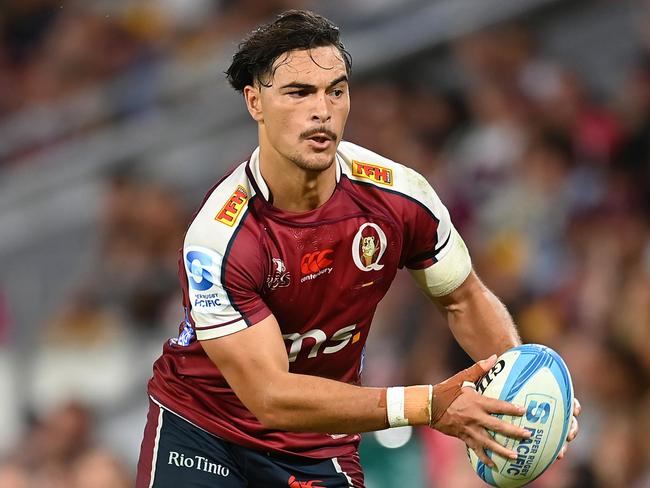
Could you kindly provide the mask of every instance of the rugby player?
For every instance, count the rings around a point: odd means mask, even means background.
[[[138,464],[137,487],[329,487],[363,487],[363,475],[358,456],[359,433],[406,425],[426,425],[462,440],[492,467],[485,450],[516,459],[516,454],[495,441],[486,430],[521,439],[529,433],[490,414],[523,415],[523,407],[481,396],[470,386],[495,364],[496,354],[521,343],[508,311],[474,274],[468,252],[444,205],[424,178],[412,170],[341,138],[350,107],[350,58],[340,40],[338,28],[325,18],[307,11],[289,11],[251,33],[239,47],[227,72],[229,82],[243,97],[249,113],[258,126],[259,145],[247,160],[216,184],[208,194],[186,234],[180,264],[185,315],[178,336],[165,344],[149,384],[150,407]],[[373,388],[360,386],[364,347],[376,306],[388,289],[398,269],[404,267],[444,313],[455,337],[477,364],[438,384]],[[576,436],[576,422],[568,438]]]

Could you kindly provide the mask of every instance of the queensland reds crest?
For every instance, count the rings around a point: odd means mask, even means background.
[[[287,287],[290,285],[291,277],[290,272],[287,271],[286,266],[282,259],[278,258],[272,258],[272,269],[271,273],[267,278],[266,283],[268,287],[271,291],[279,287]]]
[[[355,264],[362,271],[380,270],[385,266],[379,263],[387,247],[387,239],[385,234],[381,228],[375,223],[366,223],[361,225],[353,240],[352,247],[352,257]]]

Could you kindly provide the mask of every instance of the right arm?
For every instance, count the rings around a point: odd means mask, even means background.
[[[289,362],[279,326],[273,315],[244,330],[221,338],[200,341],[202,346],[243,404],[253,413],[265,428],[294,431],[349,434],[383,429],[388,427],[386,399],[386,388],[360,387],[320,377],[289,372]],[[429,425],[432,407],[434,416],[441,415],[461,396],[462,412],[454,414],[451,422],[469,424],[472,428],[463,430],[470,433],[462,439],[472,448],[486,448],[507,457],[517,457],[513,452],[505,448],[488,436],[481,435],[484,428],[498,431],[510,437],[526,437],[527,431],[499,420],[490,414],[522,415],[522,409],[509,403],[480,396],[471,388],[461,388],[463,380],[476,381],[496,362],[495,357],[480,362],[446,381],[435,386],[432,406],[428,385],[405,387],[404,413],[410,425]],[[492,463],[486,456],[484,462]],[[259,346],[252,349],[251,343]]]
[[[385,403],[385,389],[360,387],[337,381],[314,376],[290,373],[286,350],[278,324],[274,316],[270,315],[257,324],[238,333],[215,339],[201,341],[202,346],[210,358],[217,366],[244,405],[255,415],[265,428],[285,430],[330,433],[354,433],[384,429],[388,426]],[[251,344],[258,345],[252,349]]]

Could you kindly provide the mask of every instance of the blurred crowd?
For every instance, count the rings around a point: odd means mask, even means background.
[[[298,8],[307,2],[302,0],[154,0],[145,2],[138,0],[121,0],[117,2],[102,0],[3,0],[0,4],[0,126],[22,111],[49,106],[73,97],[82,97],[87,111],[95,111],[98,116],[90,117],[75,128],[75,132],[83,132],[130,117],[150,107],[153,88],[161,82],[159,70],[169,59],[195,59],[213,52],[218,45],[234,39],[277,12],[290,8]],[[0,158],[0,165],[21,162],[21,158],[64,140],[69,134],[45,130],[38,142],[28,147],[17,147]],[[58,123],[66,123],[65,118]]]
[[[125,462],[113,453],[95,444],[92,439],[93,422],[91,414],[87,407],[71,402],[60,406],[43,418],[33,419],[28,432],[0,466],[0,486],[6,488],[131,488],[134,482],[131,471]]]
[[[428,177],[443,199],[469,247],[477,273],[504,302],[513,315],[524,341],[551,345],[564,356],[572,373],[576,394],[583,403],[582,432],[567,458],[534,485],[541,487],[650,487],[650,284],[650,44],[642,45],[615,93],[603,95],[592,92],[586,80],[572,70],[538,54],[528,32],[518,26],[508,26],[469,36],[450,46],[466,83],[461,89],[444,92],[430,86],[413,86],[400,80],[353,87],[354,112],[346,137],[366,144],[391,157],[412,165]],[[398,286],[380,312],[376,326],[383,333],[372,335],[370,347],[382,350],[376,364],[369,353],[369,372],[379,371],[375,384],[421,383],[444,377],[469,363],[437,315],[407,286]],[[459,468],[451,469],[448,450],[436,448],[449,440],[424,431],[432,456],[439,458],[430,472],[436,486],[476,486],[466,468],[463,449],[455,443]],[[443,342],[445,336],[448,347],[431,355],[431,344]]]
[[[149,2],[126,0],[120,2],[67,0],[4,0],[0,5],[0,119],[33,105],[56,101],[130,71],[146,68],[147,64],[168,56],[193,56],[214,48],[214,44],[227,40],[268,18],[273,13],[286,8],[299,6],[301,2],[282,0],[261,1],[251,0],[156,0]]]
[[[379,80],[358,79],[352,84],[352,111],[345,138],[417,169],[429,179],[449,209],[470,250],[477,273],[508,306],[525,342],[543,343],[560,351],[572,373],[576,394],[582,403],[581,433],[566,458],[533,485],[539,488],[646,488],[650,486],[650,180],[650,32],[639,32],[638,52],[614,93],[595,93],[585,77],[539,52],[529,30],[512,24],[466,36],[448,47],[463,81],[458,86],[442,88],[403,77],[412,67],[399,67]],[[0,118],[31,105],[52,101],[157,58],[194,52],[254,25],[287,2],[196,1],[183,18],[172,13],[179,2],[158,0],[155,12],[144,11],[141,2],[121,11],[120,22],[106,23],[91,9],[52,0],[7,0],[0,7]],[[176,274],[177,253],[195,204],[179,200],[174,188],[148,182],[123,168],[108,180],[100,234],[95,251],[95,267],[80,279],[78,290],[45,326],[44,346],[64,350],[67,357],[80,349],[97,350],[136,339],[160,346],[182,317]],[[123,487],[132,483],[134,460],[100,445],[93,433],[97,424],[92,400],[56,398],[51,409],[27,409],[25,431],[0,462],[0,486],[8,488],[37,487]],[[436,309],[417,293],[404,272],[379,308],[369,340],[365,382],[372,385],[429,383],[444,379],[471,361],[455,343]],[[423,468],[431,488],[483,486],[470,469],[462,443],[422,428],[416,432],[423,449]],[[147,358],[132,375],[140,379],[124,395],[142,395],[151,364]],[[137,21],[154,14],[157,23]],[[52,380],[57,391],[71,391]],[[114,388],[107,396],[121,398]],[[244,9],[249,4],[266,8]],[[102,368],[117,367],[109,361]]]

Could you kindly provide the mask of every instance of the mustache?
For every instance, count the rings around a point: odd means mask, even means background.
[[[317,134],[323,134],[330,138],[331,140],[336,141],[338,136],[332,131],[326,127],[318,127],[316,128],[310,129],[300,134],[300,139],[307,139]]]

